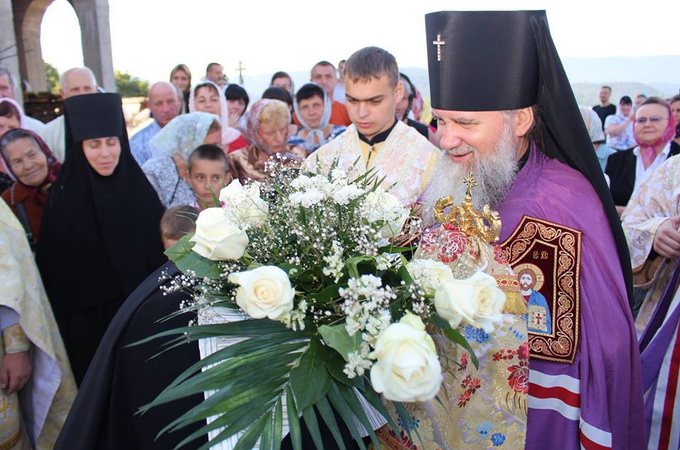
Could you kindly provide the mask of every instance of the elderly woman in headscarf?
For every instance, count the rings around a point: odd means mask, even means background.
[[[249,180],[262,181],[268,177],[268,163],[274,163],[279,162],[285,164],[300,165],[309,154],[303,147],[288,145],[288,126],[290,122],[290,113],[286,104],[282,101],[270,99],[262,99],[255,103],[247,114],[247,126],[246,133],[251,145],[228,155],[231,173],[243,183]]]
[[[108,93],[75,96],[64,101],[66,158],[48,198],[42,222],[36,257],[43,281],[62,335],[76,381],[80,383],[109,323],[128,295],[151,273],[164,263],[163,246],[157,228],[164,210],[156,194],[131,154],[122,112],[122,100],[119,94]]]
[[[0,137],[0,155],[10,174],[16,181],[11,187],[2,193],[2,198],[7,202],[23,227],[30,245],[33,249],[39,237],[40,226],[49,190],[56,179],[62,164],[56,159],[42,139],[32,131],[21,129],[12,129]]]
[[[299,121],[301,125],[295,134],[290,136],[288,142],[291,144],[304,146],[307,151],[311,153],[340,134],[345,131],[346,127],[334,125],[329,123],[331,112],[331,101],[321,87],[314,83],[308,83],[301,87],[296,94],[294,104],[294,109]]]
[[[25,128],[26,124],[24,118],[24,114],[20,105],[14,100],[10,98],[0,98],[0,137],[6,132],[12,129],[21,128]],[[6,165],[4,159],[0,158],[0,194],[12,185],[15,179],[8,167]]]
[[[177,205],[192,204],[195,200],[194,194],[186,180],[188,176],[187,169],[188,157],[194,149],[203,144],[213,144],[217,145],[221,142],[222,130],[218,117],[213,114],[202,112],[195,112],[178,116],[169,123],[156,135],[151,139],[150,144],[153,150],[154,157],[143,165],[142,169],[153,187],[156,191],[161,202],[166,209]]]
[[[189,101],[189,112],[204,112],[213,114],[219,117],[220,123],[222,130],[220,145],[226,153],[245,147],[249,144],[242,136],[240,131],[231,127],[229,109],[226,97],[223,93],[221,88],[211,81],[205,81],[193,87],[190,94]]]
[[[672,140],[675,135],[675,121],[669,103],[657,97],[649,97],[633,114],[633,124],[634,140],[638,145],[631,150],[621,151],[611,155],[608,159],[605,171],[610,178],[610,190],[620,215],[634,192],[667,158],[680,154],[680,146]]]

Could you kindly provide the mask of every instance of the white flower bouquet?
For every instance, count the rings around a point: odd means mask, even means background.
[[[322,448],[317,417],[321,417],[338,442],[341,438],[337,420],[341,420],[362,448],[362,436],[368,434],[379,447],[364,405],[369,404],[396,430],[396,425],[382,401],[392,400],[399,415],[407,413],[400,403],[433,399],[441,387],[442,371],[431,333],[441,333],[469,350],[466,340],[454,329],[462,322],[490,329],[503,304],[503,293],[481,273],[467,280],[456,280],[448,265],[430,260],[407,261],[403,254],[414,249],[393,245],[411,213],[370,173],[350,181],[342,170],[334,169],[327,176],[281,169],[268,182],[242,185],[236,180],[219,193],[220,207],[207,208],[198,216],[195,233],[184,237],[167,253],[184,274],[170,289],[192,288],[194,301],[190,308],[226,307],[246,314],[250,319],[236,322],[189,326],[177,331],[177,343],[221,336],[238,338],[236,344],[220,349],[188,370],[145,409],[208,390],[215,393],[165,428],[168,432],[210,417],[214,418],[184,442],[212,432],[208,447],[236,436],[239,448],[279,448],[283,429],[289,428],[294,448],[301,449],[300,415],[304,420],[318,448]]]

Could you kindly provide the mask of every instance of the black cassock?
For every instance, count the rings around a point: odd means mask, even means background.
[[[162,322],[157,321],[177,311],[181,301],[190,298],[186,293],[163,294],[159,280],[162,271],[167,272],[171,277],[180,273],[173,263],[167,263],[147,278],[128,298],[115,316],[101,342],[87,372],[66,422],[54,449],[73,450],[115,449],[119,450],[150,449],[167,450],[172,448],[204,423],[199,423],[173,433],[165,433],[155,440],[159,431],[203,399],[203,395],[197,395],[154,408],[142,415],[136,415],[138,408],[154,400],[158,394],[188,367],[200,359],[197,343],[182,345],[151,359],[160,352],[164,339],[158,339],[139,346],[127,347],[128,345],[160,332],[186,326],[192,317],[187,313]],[[198,439],[183,448],[196,448],[205,443],[207,439]]]

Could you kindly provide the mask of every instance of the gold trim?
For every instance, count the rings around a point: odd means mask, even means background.
[[[526,263],[529,261],[522,261],[534,247],[538,243],[554,248],[556,260],[552,262],[553,274],[552,300],[553,312],[553,326],[554,334],[549,335],[529,332],[529,344],[531,357],[556,362],[573,363],[579,345],[580,309],[580,277],[582,232],[565,226],[529,216],[523,216],[515,230],[500,246],[507,252],[509,263],[514,268],[518,262]],[[555,351],[564,349],[568,351]]]
[[[22,436],[22,431],[20,427],[8,440],[2,443],[0,443],[0,450],[9,450],[13,449],[16,445],[20,441]]]

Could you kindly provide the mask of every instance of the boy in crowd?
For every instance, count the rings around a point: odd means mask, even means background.
[[[194,206],[200,211],[208,207],[215,206],[215,200],[219,195],[220,190],[231,182],[232,178],[226,156],[221,148],[215,145],[210,144],[206,144],[198,147],[191,153],[188,159],[188,163],[187,172],[189,177],[188,182],[194,193],[196,198],[196,202]]]

